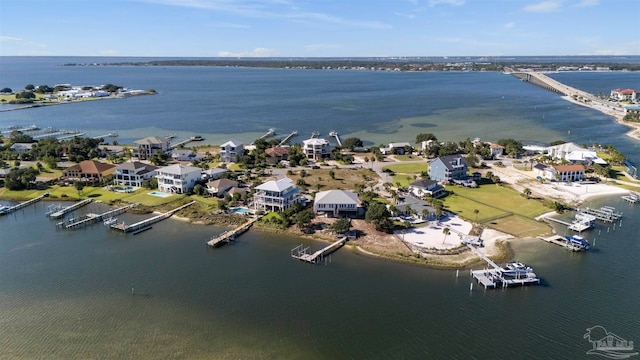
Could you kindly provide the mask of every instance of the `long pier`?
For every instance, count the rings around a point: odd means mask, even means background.
[[[260,140],[270,136],[275,135],[275,130],[273,128],[269,128],[268,131],[257,139],[255,140]],[[255,141],[254,141],[249,145],[254,145]]]
[[[177,143],[173,144],[169,146],[170,149],[174,149],[181,145],[187,144],[188,143],[193,142],[193,139],[189,139],[191,138],[184,140]]]
[[[568,229],[575,231],[580,233],[592,227],[594,222],[596,218],[588,214],[576,214],[576,219],[570,223],[562,220],[550,217],[544,217],[541,219],[554,222],[559,223],[568,227]]]
[[[336,241],[329,245],[311,254],[308,253],[309,247],[304,248],[303,244],[291,249],[291,256],[296,259],[310,263],[317,263],[317,260],[320,259],[336,250],[347,242],[347,237],[345,236]]]
[[[81,201],[57,211],[47,215],[51,218],[58,219],[62,217],[66,214],[77,209],[89,204],[94,200],[90,198]]]
[[[582,251],[583,249],[570,243],[567,239],[559,235],[552,235],[554,236],[546,237],[537,237],[540,239],[549,243],[555,244],[556,245],[561,246],[569,250],[579,252],[577,251]]]
[[[339,147],[342,147],[342,143],[338,133],[337,131],[331,131],[328,135],[335,138],[337,143]]]
[[[584,209],[579,209],[579,213],[582,213],[594,216],[598,220],[611,223],[618,220],[622,217],[622,213],[616,212],[614,207],[604,206],[596,210],[588,207]]]
[[[153,224],[163,220],[170,217],[177,212],[197,202],[196,201],[192,201],[186,204],[162,214],[152,217],[130,225],[126,225],[123,221],[123,223],[111,225],[111,229],[119,230],[125,233],[134,232],[139,230],[143,230],[150,227]]]
[[[5,207],[0,210],[0,215],[6,215],[30,205],[36,203],[40,201],[44,198],[49,196],[49,192],[39,196],[35,198],[21,203],[13,206]]]
[[[118,215],[124,213],[128,209],[136,206],[140,203],[135,203],[111,210],[101,214],[88,214],[78,218],[70,219],[68,221],[64,221],[57,224],[56,225],[58,228],[63,227],[68,230],[74,230],[81,226],[85,226],[91,224],[93,224],[113,216]]]
[[[238,236],[245,232],[257,221],[262,217],[260,216],[256,216],[238,227],[230,231],[226,231],[208,241],[207,243],[209,246],[216,247],[234,240]]]
[[[288,142],[292,137],[297,136],[298,133],[297,130],[294,130],[279,143],[278,146],[281,146]]]

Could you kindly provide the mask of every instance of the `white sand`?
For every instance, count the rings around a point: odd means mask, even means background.
[[[462,240],[460,235],[455,232],[456,231],[468,235],[472,229],[472,224],[464,221],[460,218],[456,216],[449,216],[438,223],[440,224],[433,223],[429,225],[422,227],[407,230],[405,234],[401,232],[396,232],[397,236],[402,239],[404,236],[404,241],[413,245],[424,248],[448,249],[457,247],[462,245]],[[446,226],[452,229],[446,237],[443,231]]]

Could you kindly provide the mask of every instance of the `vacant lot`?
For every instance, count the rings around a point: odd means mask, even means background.
[[[380,177],[373,171],[369,169],[326,169],[305,169],[306,175],[303,177],[300,176],[300,171],[295,171],[289,176],[295,183],[302,178],[310,190],[315,190],[320,191],[336,189],[349,190],[355,190],[355,184],[370,186],[376,185]]]
[[[396,173],[401,174],[419,174],[424,171],[428,171],[428,165],[425,161],[421,163],[399,164],[383,166],[383,170],[390,170]]]

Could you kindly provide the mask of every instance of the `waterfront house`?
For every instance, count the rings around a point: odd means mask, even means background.
[[[635,179],[638,179],[638,170],[634,163],[629,160],[625,160],[624,163],[626,173],[630,176]]]
[[[403,155],[406,153],[406,149],[412,148],[411,144],[407,142],[393,142],[391,143],[390,143],[385,147],[380,148],[381,153],[385,155],[392,155],[394,154],[399,155]]]
[[[202,169],[196,167],[180,165],[181,164],[175,164],[169,166],[163,167],[156,170],[156,177],[158,180],[158,189],[163,192],[168,193],[174,193],[181,194],[190,192],[198,181],[200,181]]]
[[[236,140],[230,140],[220,145],[220,153],[221,161],[226,163],[231,162],[237,162],[244,154],[244,144]]]
[[[549,167],[543,164],[537,163],[532,167],[532,171],[537,175],[540,177],[545,178],[547,178],[546,172]]]
[[[575,164],[573,165],[564,165],[552,166],[548,172],[547,178],[554,180],[569,182],[582,180],[585,175],[585,169],[583,165]]]
[[[283,160],[287,160],[288,159],[289,149],[288,147],[277,146],[266,149],[265,152],[267,156],[266,158],[266,162],[270,164],[276,164]]]
[[[586,149],[571,142],[548,147],[545,150],[550,157],[557,159],[564,159],[571,163],[589,165],[595,163],[595,164],[606,165],[606,161],[598,157],[596,152]]]
[[[169,144],[169,139],[152,136],[142,139],[134,141],[134,150],[135,154],[139,159],[143,160],[148,159],[157,152],[163,153],[167,153],[170,149]]]
[[[316,214],[323,214],[329,217],[340,217],[342,216],[353,217],[357,216],[358,212],[359,199],[357,194],[351,191],[339,190],[330,190],[326,191],[318,192],[315,196],[313,209]]]
[[[8,169],[4,169],[0,168],[0,178],[6,178],[9,174],[11,170],[12,169],[6,168]]]
[[[299,188],[295,187],[292,180],[286,177],[281,179],[266,182],[256,187],[253,199],[253,206],[256,210],[279,211],[284,211],[296,203],[302,203],[304,199],[300,196],[300,192]]]
[[[94,186],[99,185],[101,181],[108,176],[112,175],[115,171],[116,166],[91,160],[86,160],[67,168],[62,171],[62,180],[69,183],[77,181],[81,181],[86,185]]]
[[[142,187],[143,181],[150,181],[156,174],[158,167],[136,161],[131,162],[125,162],[117,166],[115,170],[114,181],[115,184],[125,186]]]
[[[319,160],[329,157],[331,153],[330,145],[328,140],[321,138],[311,138],[303,141],[303,150],[308,159]]]
[[[468,164],[465,158],[460,155],[449,155],[436,158],[429,164],[429,178],[439,182],[452,182],[455,180],[464,180],[469,176],[467,175],[468,169]]]
[[[11,145],[10,150],[15,152],[19,154],[24,154],[29,153],[32,149],[33,147],[37,146],[37,143],[13,143],[15,144]]]
[[[197,154],[193,151],[189,149],[174,149],[171,154],[171,158],[176,161],[192,161],[197,159],[198,158]]]
[[[489,146],[491,156],[494,158],[501,156],[503,156],[505,148],[504,146],[497,144],[491,143]]]
[[[202,173],[202,178],[206,180],[211,180],[221,178],[224,174],[228,172],[228,170],[227,169],[219,168],[210,168],[212,169],[203,170]]]
[[[408,185],[411,193],[420,198],[426,195],[428,195],[433,198],[438,198],[446,195],[446,191],[444,187],[434,180],[428,179],[420,179]]]
[[[624,89],[615,89],[611,90],[610,97],[618,101],[624,101],[635,102],[639,100],[640,100],[640,91],[632,89],[626,88]]]
[[[232,188],[238,187],[238,182],[230,179],[224,178],[220,179],[209,181],[206,185],[208,193],[213,196],[222,197]]]

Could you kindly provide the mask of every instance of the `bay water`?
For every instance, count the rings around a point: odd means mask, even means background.
[[[169,219],[136,236],[116,233],[99,224],[74,231],[55,230],[55,222],[44,215],[50,203],[40,203],[0,218],[0,358],[19,359],[121,358],[334,359],[348,358],[377,359],[399,358],[440,359],[584,359],[591,345],[583,336],[589,326],[600,325],[628,340],[640,340],[640,271],[636,266],[640,248],[639,205],[627,205],[618,196],[593,200],[589,206],[610,205],[625,213],[621,224],[599,225],[584,236],[597,245],[589,253],[573,253],[538,240],[522,240],[512,243],[518,259],[532,266],[543,281],[540,286],[491,290],[473,287],[467,271],[442,271],[366,257],[345,247],[332,255],[330,264],[313,266],[290,259],[289,250],[302,242],[317,250],[324,244],[277,233],[247,232],[232,245],[210,250],[204,242],[225,229]],[[16,88],[25,84],[98,84],[110,82],[135,88],[155,88],[160,95],[0,112],[0,127],[18,124],[74,128],[96,136],[113,130],[121,134],[120,141],[169,132],[204,135],[211,142],[233,136],[247,142],[270,126],[283,133],[295,128],[303,134],[316,130],[354,134],[371,143],[412,140],[417,132],[432,132],[445,141],[478,136],[490,141],[505,137],[543,142],[560,139],[582,142],[612,143],[640,163],[635,143],[623,135],[625,128],[599,113],[570,104],[555,95],[500,73],[387,73],[219,68],[61,67],[68,59],[26,58],[26,62],[2,58],[0,85]],[[621,73],[589,74],[600,87],[633,87],[633,81]],[[560,74],[568,85],[582,81],[584,73]],[[93,203],[73,215],[102,211],[107,207]],[[119,217],[128,223],[145,217],[127,214]]]

